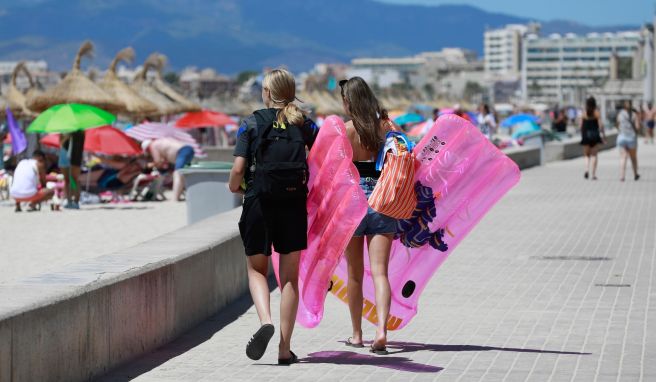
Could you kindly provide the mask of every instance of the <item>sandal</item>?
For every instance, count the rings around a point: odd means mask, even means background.
[[[357,348],[364,348],[364,344],[362,342],[358,343],[355,343],[351,341],[352,337],[350,337],[345,341],[345,345],[350,347]]]
[[[370,352],[375,354],[378,355],[388,355],[389,353],[386,348],[386,346],[383,346],[378,348],[374,347],[374,345],[373,343],[370,349]]]
[[[286,359],[278,359],[278,365],[285,365],[287,366],[299,362],[298,357],[290,350],[291,357]]]
[[[274,326],[270,324],[265,324],[254,334],[247,345],[246,350],[246,354],[250,359],[255,360],[259,360],[264,354],[268,345],[268,344],[274,333]]]

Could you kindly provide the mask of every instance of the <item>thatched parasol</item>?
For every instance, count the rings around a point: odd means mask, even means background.
[[[107,72],[100,85],[103,90],[116,99],[119,100],[125,104],[126,113],[135,116],[142,116],[156,114],[159,108],[154,104],[141,96],[134,90],[119,79],[116,74],[116,65],[122,61],[131,62],[134,58],[135,54],[131,46],[119,51],[111,63]]]
[[[142,69],[136,74],[133,82],[130,87],[139,95],[153,104],[157,107],[157,111],[147,115],[151,116],[160,116],[180,113],[184,111],[182,106],[158,91],[150,84],[148,82],[146,77],[147,73],[150,69],[156,69],[156,64],[147,60],[144,64]]]
[[[36,88],[35,83],[31,74],[27,68],[25,61],[20,61],[13,70],[9,89],[6,96],[8,104],[11,109],[13,114],[18,118],[31,118],[36,117],[37,113],[34,112],[27,107],[27,98],[36,96],[39,92]],[[26,76],[29,82],[29,88],[25,94],[19,90],[16,84],[17,77],[22,72]]]
[[[182,106],[184,112],[201,111],[201,106],[189,100],[177,92],[162,80],[161,73],[166,63],[166,56],[156,53],[154,53],[149,56],[148,61],[155,63],[157,71],[155,78],[153,81],[153,87]]]
[[[80,68],[80,62],[83,56],[90,56],[93,50],[93,44],[89,41],[85,41],[80,48],[75,58],[74,64],[72,69],[60,83],[41,94],[33,97],[28,97],[27,104],[28,108],[37,112],[41,112],[56,104],[77,103],[91,105],[113,113],[125,111],[125,105],[108,94],[84,75]]]

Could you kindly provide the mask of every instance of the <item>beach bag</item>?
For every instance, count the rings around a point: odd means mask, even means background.
[[[388,132],[384,147],[379,153],[376,164],[376,168],[381,174],[375,187],[368,200],[370,207],[377,212],[396,219],[407,219],[411,217],[417,203],[414,185],[416,162],[412,149],[412,145],[404,134],[396,132]]]
[[[254,112],[257,123],[257,135],[255,154],[253,160],[253,185],[256,195],[267,200],[280,201],[292,199],[306,198],[308,191],[307,183],[309,175],[306,157],[305,143],[300,128],[294,125],[281,124],[277,122],[277,109],[265,109]]]

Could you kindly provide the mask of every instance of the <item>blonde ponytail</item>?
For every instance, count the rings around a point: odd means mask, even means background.
[[[263,87],[269,90],[271,100],[275,106],[282,106],[281,110],[278,114],[278,123],[287,123],[295,125],[301,125],[304,121],[305,117],[302,111],[294,102],[296,98],[295,92],[296,90],[295,80],[292,74],[288,71],[284,69],[274,69],[266,74],[263,81]]]

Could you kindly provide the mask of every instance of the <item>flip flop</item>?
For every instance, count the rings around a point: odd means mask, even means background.
[[[345,341],[345,345],[350,347],[357,348],[364,348],[364,347],[363,343],[355,343],[351,341],[352,337],[350,337]]]
[[[273,335],[275,330],[273,325],[269,324],[265,324],[254,334],[247,345],[246,350],[246,354],[250,359],[255,360],[259,360],[263,356],[265,352],[269,342]]]
[[[278,365],[283,365],[288,366],[295,363],[298,363],[298,358],[290,349],[291,356],[290,358],[284,359],[278,359]]]
[[[370,349],[370,352],[375,354],[378,355],[388,355],[389,353],[386,348],[385,346],[384,346],[380,348],[374,348],[373,343]]]

